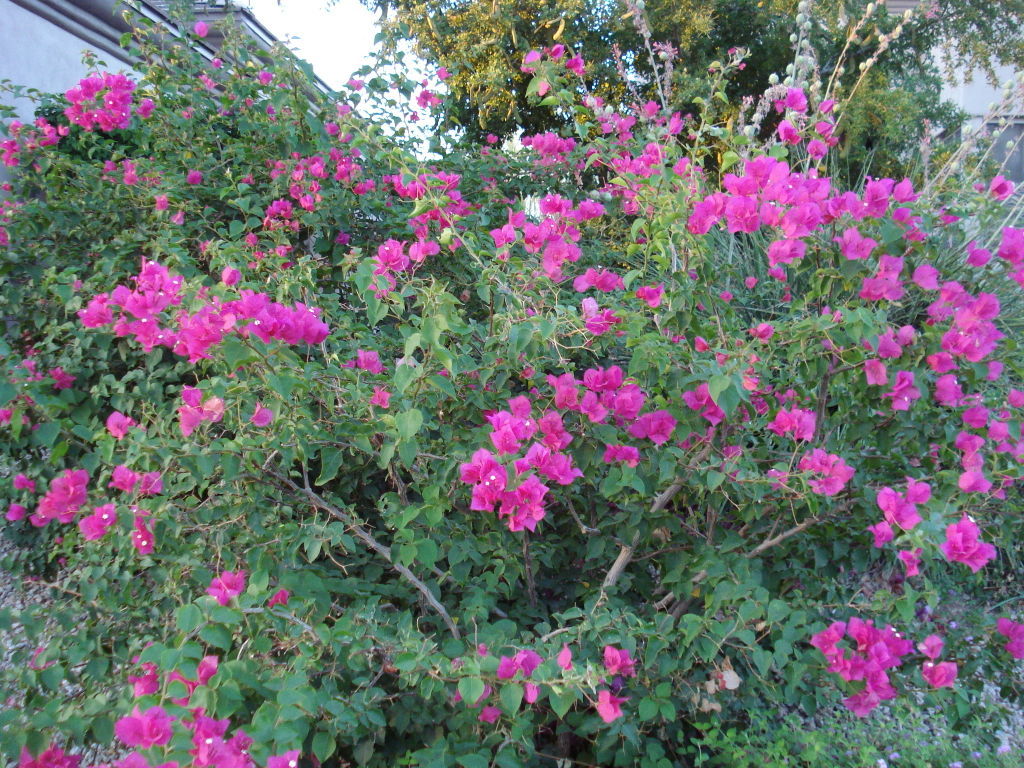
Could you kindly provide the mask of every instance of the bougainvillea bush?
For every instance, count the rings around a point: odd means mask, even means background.
[[[720,119],[721,85],[742,63],[742,50],[709,72],[701,114],[666,114],[658,104],[608,105],[587,94],[586,64],[561,44],[525,55],[535,99],[575,115],[575,135],[541,134],[476,146],[421,130],[444,95],[445,70],[411,82],[401,66],[367,72],[338,93],[323,93],[305,66],[284,55],[268,59],[231,37],[213,60],[189,48],[207,29],[183,25],[179,39],[141,21],[129,45],[141,63],[127,76],[97,68],[33,125],[10,124],[2,157],[15,174],[2,203],[3,411],[6,534],[21,546],[7,564],[50,587],[48,604],[0,617],[24,637],[4,671],[1,749],[19,766],[77,766],[76,745],[113,743],[117,766],[498,765],[684,765],[694,723],[735,718],[755,708],[811,711],[840,701],[860,716],[895,698],[963,715],[987,680],[1019,693],[1013,660],[1024,657],[1024,628],[1012,602],[989,611],[969,638],[949,620],[945,589],[958,583],[969,595],[1013,576],[1019,511],[1024,393],[1018,344],[1024,245],[1010,182],[969,175],[967,162],[924,180],[873,178],[857,189],[835,188],[826,174],[829,151],[842,127],[843,99],[810,75],[771,88],[748,126]]]

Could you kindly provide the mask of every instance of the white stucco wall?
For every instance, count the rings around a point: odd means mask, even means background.
[[[90,46],[80,38],[8,0],[0,0],[0,79],[8,79],[16,84],[28,86],[47,92],[63,92],[72,86],[87,73],[87,68],[81,63],[82,52]],[[18,117],[24,122],[31,122],[35,106],[26,99],[13,100],[9,94],[3,93],[0,97],[0,103],[13,106],[18,110]],[[113,59],[108,55],[100,55],[112,71],[130,68],[126,61]]]
[[[996,69],[998,85],[994,87],[989,83],[985,74],[981,72],[975,73],[972,79],[968,82],[963,73],[957,73],[957,85],[946,84],[943,89],[943,98],[953,102],[974,118],[983,116],[989,109],[991,104],[999,102],[1002,97],[1002,87],[1008,81],[1012,81],[1016,76],[1016,71],[1011,67],[1003,66]]]

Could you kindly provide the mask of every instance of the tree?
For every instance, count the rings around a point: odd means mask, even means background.
[[[491,132],[500,136],[567,128],[570,117],[534,106],[526,90],[531,76],[520,68],[526,52],[563,43],[588,63],[581,87],[615,105],[659,98],[648,47],[659,44],[653,60],[669,74],[666,89],[670,108],[693,113],[705,70],[712,62],[726,59],[731,48],[748,50],[745,68],[734,73],[725,90],[731,105],[763,92],[773,74],[783,79],[795,56],[790,36],[797,30],[794,17],[802,8],[814,17],[812,37],[819,74],[828,80],[842,59],[845,69],[838,83],[848,91],[857,82],[862,64],[872,61],[872,75],[858,86],[866,92],[844,123],[843,172],[855,179],[866,173],[912,172],[906,163],[922,137],[926,120],[932,132],[954,134],[961,118],[955,109],[941,102],[942,82],[934,50],[946,52],[945,67],[970,66],[989,71],[997,64],[1024,65],[1024,4],[1017,0],[1001,5],[998,14],[983,0],[947,0],[916,12],[910,20],[890,16],[882,3],[867,14],[865,4],[856,0],[817,6],[792,0],[688,0],[681,2],[654,0],[636,6],[620,0],[533,0],[517,3],[500,3],[489,0],[363,0],[383,13],[392,42],[410,40],[419,56],[450,71],[451,100],[444,116],[444,125],[456,125],[479,138]],[[873,61],[882,41],[900,24],[902,36],[885,44],[885,55]],[[772,131],[775,122],[768,121],[763,128]]]

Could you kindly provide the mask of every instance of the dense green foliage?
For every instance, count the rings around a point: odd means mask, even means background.
[[[408,113],[447,109],[430,89],[383,65],[341,93],[319,94],[306,67],[281,52],[267,68],[233,36],[213,63],[142,21],[129,45],[141,61],[136,88],[117,83],[93,107],[122,127],[69,125],[64,110],[14,132],[6,151],[19,170],[2,213],[3,463],[35,486],[14,488],[4,534],[30,546],[8,562],[51,583],[54,604],[0,615],[25,636],[0,680],[13,699],[0,716],[0,750],[13,761],[50,743],[111,742],[144,749],[144,764],[264,766],[296,749],[304,765],[522,766],[565,759],[589,765],[687,766],[747,711],[784,707],[809,715],[840,699],[813,635],[854,616],[893,626],[913,642],[890,672],[903,704],[943,707],[950,722],[969,716],[985,679],[1018,697],[1021,686],[995,619],[1013,616],[1011,591],[974,603],[970,636],[949,621],[952,583],[976,595],[1018,573],[1021,376],[1021,272],[1015,199],[960,168],[925,185],[833,186],[822,176],[832,122],[857,111],[775,88],[763,109],[795,123],[793,141],[742,131],[726,93],[744,63],[738,53],[705,77],[692,123],[661,107],[635,112],[578,103],[563,59],[546,49],[525,89],[536,106],[567,114],[571,133],[480,145],[458,132],[431,134],[424,147]],[[894,543],[870,546],[882,490],[907,492],[909,477],[930,489],[912,504],[921,522],[896,526]],[[921,677],[928,660],[913,644],[940,633],[960,675],[951,690]],[[991,551],[947,546],[970,513]],[[960,398],[935,398],[946,355],[955,366]],[[134,708],[175,718],[143,738]],[[921,547],[921,575],[909,574],[896,553]],[[129,473],[161,478],[159,488],[125,480]],[[195,708],[225,723],[214,735]],[[864,684],[856,676],[839,686],[858,696]],[[978,265],[978,247],[1003,254]]]
[[[532,75],[521,70],[522,58],[531,48],[565,43],[588,63],[587,73],[576,86],[619,106],[662,98],[669,109],[696,113],[708,66],[727,59],[734,48],[749,51],[745,69],[736,73],[725,88],[734,114],[746,98],[756,98],[767,88],[771,77],[786,78],[793,61],[791,36],[798,7],[796,0],[688,0],[684,2],[647,1],[642,14],[624,0],[582,3],[578,0],[537,0],[512,4],[473,0],[363,0],[384,14],[393,46],[407,40],[427,62],[450,69],[452,95],[439,119],[444,129],[459,128],[479,138],[490,132],[505,137],[523,128],[528,134],[566,126],[571,114],[538,107],[526,91]],[[865,174],[879,176],[921,172],[914,162],[920,143],[932,132],[955,133],[960,119],[954,106],[941,100],[942,74],[958,77],[994,78],[996,66],[1024,67],[1024,5],[1018,0],[1001,4],[997,14],[982,0],[945,0],[923,5],[909,20],[888,14],[884,3],[873,3],[868,13],[860,0],[833,3],[801,2],[799,10],[814,20],[808,36],[813,45],[814,65],[826,81],[836,76],[837,93],[849,95],[859,78],[861,65],[873,64],[870,78],[856,86],[859,93],[841,127],[842,151],[834,158],[833,175],[856,182]],[[654,43],[665,86],[661,88],[649,68],[647,50]],[[764,135],[776,125],[769,119]],[[880,47],[886,53],[875,62]]]

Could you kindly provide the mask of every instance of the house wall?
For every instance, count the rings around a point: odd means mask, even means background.
[[[944,85],[942,97],[954,103],[969,115],[968,124],[975,128],[984,127],[994,134],[998,129],[993,119],[1001,117],[992,113],[992,108],[1002,100],[1004,83],[1015,81],[1017,74],[1014,68],[1005,66],[996,68],[997,86],[991,86],[983,72],[974,73],[969,82],[962,72],[957,72],[957,83]],[[1001,115],[1007,119],[1007,124],[1000,133],[995,135],[991,155],[995,161],[1002,164],[1002,173],[1017,183],[1024,182],[1024,115],[1019,112]],[[1018,100],[1017,111],[1021,107]]]
[[[97,52],[113,71],[131,68],[125,59],[113,57],[107,52],[97,50],[97,46],[47,20],[10,0],[0,0],[0,79],[8,79],[15,84],[27,86],[46,92],[64,92],[89,72],[81,60],[83,50],[88,48]],[[0,103],[16,107],[19,119],[28,123],[33,119],[34,105],[27,99],[13,100],[10,94],[0,93]]]

